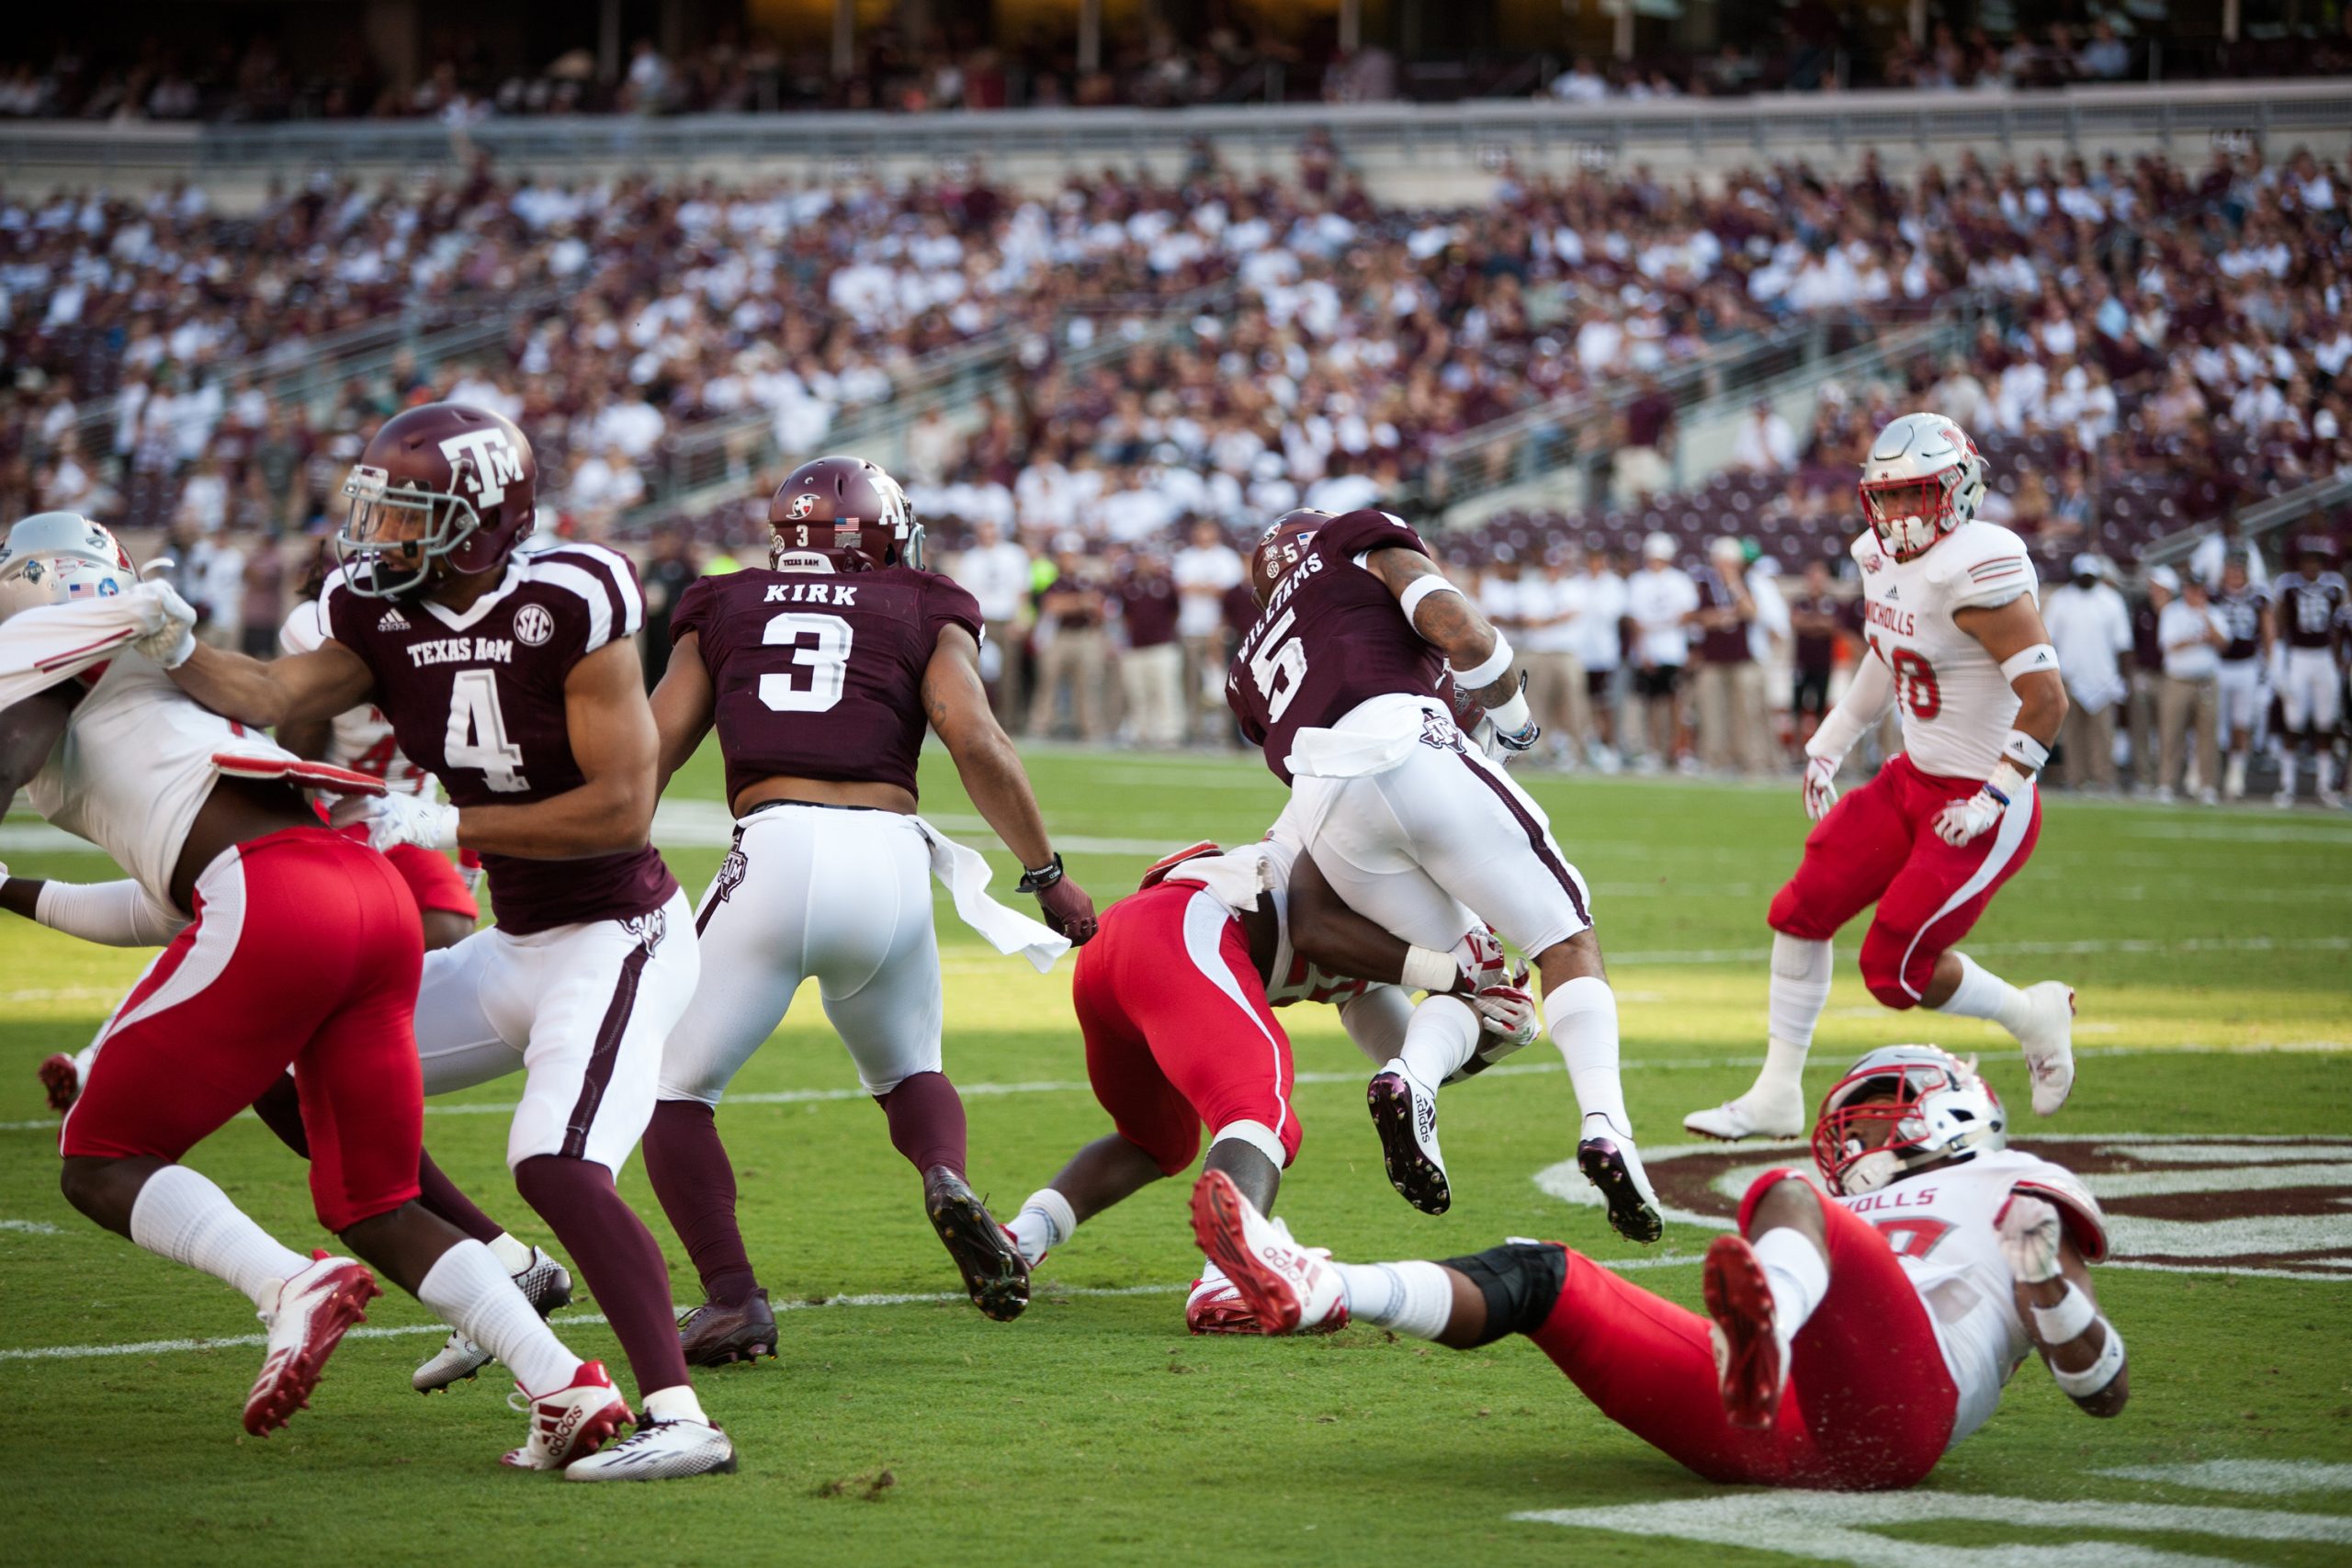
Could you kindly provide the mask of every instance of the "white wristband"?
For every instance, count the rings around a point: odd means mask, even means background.
[[[2036,671],[2058,672],[2060,669],[2057,653],[2052,644],[2045,642],[2028,647],[2002,662],[1999,667],[2005,680],[2012,682],[2021,674]]]
[[[1515,693],[1507,702],[1486,712],[1499,735],[1515,735],[1524,730],[1532,718],[1522,690]]]
[[[1515,661],[1515,652],[1500,632],[1496,631],[1494,649],[1487,659],[1473,668],[1454,671],[1456,686],[1464,690],[1475,692],[1500,679],[1512,669]]]
[[[2079,1372],[2069,1372],[2052,1368],[2052,1380],[2069,1397],[2078,1401],[2095,1396],[2113,1382],[2123,1368],[2125,1358],[2123,1341],[2112,1324],[2108,1322],[2101,1349],[2091,1366]]]
[[[2052,1347],[2072,1341],[2081,1337],[2098,1318],[2097,1309],[2088,1297],[2068,1281],[2058,1303],[2050,1307],[2036,1306],[2031,1309],[2037,1337],[2045,1347]]]
[[[2015,802],[2030,786],[2030,781],[2005,758],[1995,769],[1985,782],[1984,788],[1996,795],[2005,802]]]
[[[1399,607],[1408,622],[1412,622],[1419,604],[1428,597],[1437,592],[1452,592],[1463,597],[1460,589],[1441,574],[1432,572],[1414,580],[1398,598]]]
[[[2011,729],[2006,736],[2002,755],[2023,769],[2037,773],[2046,767],[2049,758],[2048,747],[2022,730]]]
[[[1450,954],[1410,944],[1402,967],[1400,982],[1407,988],[1442,994],[1453,992],[1462,971]]]

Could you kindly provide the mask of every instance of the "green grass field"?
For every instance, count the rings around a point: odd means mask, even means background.
[[[2112,1268],[2099,1284],[2132,1353],[2132,1404],[2111,1424],[2084,1418],[2029,1364],[1994,1423],[1955,1451],[1921,1494],[1892,1501],[1789,1497],[1710,1487],[1608,1424],[1523,1340],[1457,1355],[1357,1327],[1324,1341],[1193,1339],[1182,1331],[1180,1292],[1194,1268],[1181,1180],[1164,1183],[1093,1222],[1046,1264],[1028,1315],[1008,1326],[978,1316],[920,1213],[919,1190],[808,992],[719,1120],[737,1160],[753,1257],[787,1315],[780,1359],[705,1375],[704,1402],[739,1440],[741,1475],[642,1488],[568,1487],[494,1462],[523,1433],[492,1376],[428,1401],[409,1392],[407,1371],[436,1341],[415,1303],[389,1297],[338,1353],[309,1411],[266,1442],[243,1438],[237,1413],[258,1351],[165,1343],[250,1336],[257,1325],[233,1292],[95,1230],[62,1202],[34,1065],[83,1044],[144,960],[0,919],[0,1400],[16,1412],[2,1560],[23,1562],[1787,1562],[1782,1551],[1857,1562],[2343,1563],[2352,1544],[2352,821],[2297,814],[2165,811],[2053,801],[2038,855],[1982,924],[1970,950],[2012,979],[2068,978],[2080,991],[2081,1081],[2049,1153],[2162,1162],[2165,1147],[2120,1134],[2335,1139],[2188,1153],[2152,1190],[2127,1253],[2256,1264],[2266,1272]],[[1679,1116],[1743,1087],[1762,1037],[1766,900],[1794,863],[1804,825],[1794,791],[1537,777],[1532,784],[1589,880],[1622,1003],[1630,1097],[1646,1146],[1680,1145]],[[1444,1100],[1454,1208],[1425,1218],[1388,1190],[1363,1105],[1363,1066],[1327,1010],[1293,1009],[1306,1144],[1280,1205],[1299,1235],[1351,1258],[1449,1256],[1515,1235],[1555,1235],[1610,1261],[1634,1258],[1591,1209],[1555,1197],[1536,1178],[1572,1153],[1574,1102],[1547,1045]],[[978,947],[941,904],[952,1073],[967,1090],[975,1186],[1009,1208],[1108,1124],[1087,1093],[1064,965],[1046,977]],[[1031,761],[1047,816],[1099,902],[1130,889],[1152,846],[1256,836],[1281,799],[1255,761],[1054,753]],[[1863,1047],[1921,1035],[1984,1056],[1990,1077],[2023,1121],[2024,1073],[1992,1025],[1885,1014],[1860,987],[1849,939],[1810,1080],[1815,1093]],[[318,1245],[300,1165],[246,1117],[191,1158],[291,1246]],[[521,1234],[537,1235],[502,1167],[510,1084],[428,1107],[427,1140],[446,1167]],[[666,848],[690,890],[709,879],[718,777],[709,754],[681,780]],[[1706,1227],[1675,1223],[1639,1279],[1694,1305]],[[936,755],[924,768],[930,815],[973,841],[978,820]],[[101,878],[102,856],[0,848],[18,874]],[[618,1356],[584,1299],[555,1323],[582,1355]],[[663,1238],[681,1296],[693,1279],[633,1165],[623,1186]]]

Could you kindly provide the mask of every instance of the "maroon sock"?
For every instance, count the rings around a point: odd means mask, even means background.
[[[737,1184],[726,1150],[716,1131],[714,1108],[691,1100],[659,1100],[641,1145],[647,1174],[667,1218],[686,1248],[710,1301],[728,1305],[741,1305],[757,1285],[736,1217]]]
[[[420,1205],[472,1238],[488,1244],[504,1233],[504,1228],[483,1212],[440,1168],[427,1152],[420,1151],[419,1178]]]
[[[966,1174],[967,1132],[965,1111],[956,1089],[943,1072],[924,1072],[905,1078],[888,1093],[876,1097],[888,1116],[890,1138],[895,1147],[922,1173],[944,1164],[960,1177]]]
[[[673,1314],[666,1263],[650,1231],[615,1190],[611,1173],[599,1163],[556,1156],[537,1156],[524,1160],[514,1171],[518,1190],[569,1253],[599,1307],[604,1311],[628,1360],[639,1394],[690,1382]]]

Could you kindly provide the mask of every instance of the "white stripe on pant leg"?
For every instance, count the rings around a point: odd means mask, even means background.
[[[1994,842],[1973,874],[1915,931],[1897,971],[1898,984],[1917,1001],[1923,994],[1908,986],[1907,975],[1911,960],[1928,931],[1939,921],[1973,898],[1991,882],[2015,855],[2031,823],[2038,784],[2033,784],[2012,800],[2003,815]]]
[[[122,1030],[195,998],[220,977],[233,956],[241,937],[247,905],[241,852],[233,848],[198,878],[198,889],[203,903],[196,940],[175,972],[151,995],[119,1017],[112,1030]]]
[[[1282,1047],[1240,990],[1220,951],[1224,930],[1233,918],[1223,904],[1204,889],[1188,901],[1184,916],[1184,935],[1187,953],[1196,969],[1231,1000],[1268,1043],[1272,1063],[1272,1087],[1278,1111],[1274,1131],[1277,1141],[1288,1117],[1287,1100],[1282,1087]]]

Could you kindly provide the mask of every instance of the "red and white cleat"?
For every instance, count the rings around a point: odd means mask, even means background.
[[[1219,1277],[1193,1280],[1185,1306],[1185,1321],[1188,1331],[1195,1335],[1227,1334],[1258,1334],[1262,1332],[1259,1320],[1230,1280]]]
[[[1348,1316],[1340,1278],[1329,1264],[1329,1253],[1298,1246],[1283,1223],[1261,1214],[1222,1171],[1210,1170],[1195,1185],[1192,1203],[1195,1239],[1205,1253],[1222,1269],[1257,1318],[1259,1332],[1271,1335],[1330,1331],[1345,1325]]]
[[[524,1446],[503,1456],[503,1463],[512,1467],[537,1470],[560,1470],[596,1450],[634,1417],[601,1361],[584,1361],[569,1384],[538,1396],[519,1388],[508,1404],[530,1416],[530,1428]]]
[[[330,1355],[350,1326],[366,1322],[365,1303],[382,1293],[370,1271],[357,1261],[316,1250],[312,1264],[282,1283],[278,1304],[266,1318],[268,1329],[264,1364],[244,1404],[243,1425],[249,1433],[260,1437],[286,1424],[295,1410],[305,1406]]]
[[[1747,1239],[1728,1234],[1715,1238],[1705,1256],[1702,1272],[1703,1300],[1713,1323],[1710,1336],[1718,1371],[1720,1391],[1727,1418],[1734,1427],[1769,1429],[1774,1423],[1786,1376],[1785,1352],[1776,1327],[1775,1303],[1762,1269]]]

